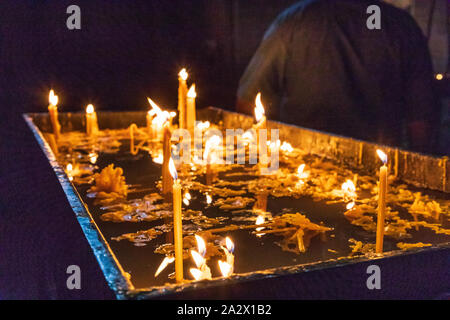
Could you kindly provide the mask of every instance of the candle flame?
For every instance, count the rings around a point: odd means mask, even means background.
[[[211,204],[212,203],[212,199],[211,195],[207,194],[206,195],[206,200],[207,204]]]
[[[174,262],[175,260],[175,258],[173,257],[165,257],[155,273],[155,275],[153,276],[157,277],[169,264]]]
[[[58,103],[58,96],[54,94],[54,91],[52,90],[50,90],[49,95],[49,103],[54,106],[56,106]]]
[[[197,268],[201,268],[202,266],[205,262],[205,260],[202,255],[197,252],[198,251],[192,250],[191,251],[191,255],[197,267]]]
[[[158,113],[162,112],[161,108],[154,102],[153,101],[153,100],[147,97],[148,101],[152,108],[153,109],[149,110],[149,113],[152,115],[158,114]]]
[[[235,246],[234,245],[233,241],[228,237],[226,237],[225,241],[228,252],[233,253],[234,251]]]
[[[388,159],[387,155],[382,151],[383,150],[377,149],[377,151],[376,151],[378,155],[378,156],[381,160],[384,163],[382,164],[386,164],[388,160]]]
[[[261,101],[261,93],[259,92],[256,97],[255,100],[255,104],[256,106],[254,110],[255,114],[255,118],[257,122],[260,122],[263,117],[265,113],[265,110],[263,105]]]
[[[281,146],[280,149],[285,152],[288,152],[289,153],[293,151],[293,148],[291,144],[285,141],[284,141]]]
[[[206,252],[206,245],[204,240],[201,236],[195,235],[195,236],[197,243],[198,252],[203,256],[205,256]]]
[[[182,68],[178,74],[179,77],[184,81],[186,81],[188,77],[188,74],[185,68],[183,68],[183,70]]]
[[[208,121],[204,121],[206,122],[198,122],[197,124],[197,128],[203,131],[204,130],[208,129],[210,126],[210,122]]]
[[[66,167],[66,171],[69,179],[71,181],[73,181],[73,174],[72,176],[73,165],[70,163],[68,163]]]
[[[190,202],[191,196],[189,192],[187,192],[184,194],[183,203],[187,206],[189,206]]]
[[[187,97],[190,98],[196,98],[197,93],[196,92],[195,88],[195,84],[192,84],[190,88],[187,93]]]
[[[94,152],[93,153],[89,153],[89,157],[91,164],[95,164],[98,158],[98,154]]]
[[[152,108],[152,109],[148,111],[151,116],[155,116],[152,120],[152,125],[155,125],[161,127],[165,124],[164,123],[174,116],[174,114],[172,117],[172,112],[170,113],[167,111],[162,111],[162,110],[152,99],[148,98],[147,97],[149,104],[150,104]]]
[[[263,215],[259,215],[256,220],[255,224],[258,225],[260,225],[264,223],[265,221],[265,219]],[[254,229],[258,232],[264,229],[264,227],[260,227],[258,228]],[[259,237],[264,234],[257,234],[258,238]]]
[[[298,168],[297,171],[298,175],[301,175],[303,173],[305,166],[305,164],[301,164]]]
[[[297,170],[297,174],[300,179],[306,179],[309,175],[309,173],[304,171],[304,170],[306,166],[305,164],[301,164],[298,168]]]
[[[86,108],[86,113],[90,114],[94,113],[94,106],[91,104],[89,104]]]
[[[264,216],[260,215],[257,217],[255,224],[258,225],[260,225],[264,223],[265,221],[265,220]]]
[[[209,163],[212,162],[211,156],[212,152],[211,151],[218,148],[222,142],[221,136],[215,135],[211,137],[206,141],[205,146],[203,158],[205,160]]]
[[[342,184],[342,190],[346,192],[354,193],[356,190],[356,188],[352,180],[348,180]]]
[[[229,263],[219,260],[218,262],[219,266],[219,270],[220,269],[223,276],[224,277],[229,277],[231,275],[232,271],[232,267]]]
[[[169,165],[168,165],[170,173],[174,180],[177,180],[178,178],[177,172],[174,162],[172,158],[170,158],[169,161]]]
[[[346,209],[349,210],[353,208],[354,208],[355,204],[355,202],[351,202],[346,205]]]
[[[159,153],[157,157],[153,158],[153,162],[159,164],[163,164],[163,154],[161,153]]]
[[[194,268],[191,268],[190,271],[195,280],[199,280],[202,279],[203,273],[203,272],[198,269]]]

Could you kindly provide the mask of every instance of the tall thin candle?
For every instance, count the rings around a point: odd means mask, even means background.
[[[173,213],[174,246],[175,256],[175,274],[176,282],[179,283],[183,282],[183,244],[182,227],[181,192],[181,185],[177,175],[177,172],[172,158],[170,158],[169,163],[169,169],[171,174],[173,178]]]
[[[184,68],[179,72],[178,77],[179,82],[178,95],[178,100],[179,122],[179,128],[186,128],[186,116],[187,92],[188,90],[186,81],[188,77],[188,73],[187,73],[185,68]]]
[[[162,192],[166,199],[166,200],[170,200],[170,194],[172,190],[171,187],[171,180],[172,180],[169,166],[169,162],[171,159],[171,137],[172,133],[171,131],[169,122],[166,122],[164,126],[163,143],[163,156],[162,179]]]
[[[196,108],[195,101],[196,95],[195,84],[193,84],[187,93],[186,117],[186,129],[188,129],[192,138],[194,135],[195,124],[196,118]]]
[[[387,163],[387,156],[382,150],[377,150],[377,153],[384,165],[380,167],[379,179],[378,198],[378,215],[377,222],[376,245],[376,253],[382,253],[383,251],[384,226],[385,222],[386,202],[387,190],[387,183],[388,169],[386,165]]]

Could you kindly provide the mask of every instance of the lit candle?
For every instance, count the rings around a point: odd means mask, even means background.
[[[174,240],[175,262],[175,276],[177,283],[183,282],[183,245],[182,226],[181,195],[181,185],[177,175],[177,172],[172,158],[170,158],[169,163],[169,169],[171,174],[173,178],[173,220]]]
[[[53,90],[50,90],[49,97],[49,104],[48,109],[51,123],[53,128],[53,132],[56,140],[58,140],[60,135],[60,129],[61,127],[58,120],[58,108],[57,110],[58,97],[59,96],[55,95]]]
[[[187,73],[185,68],[184,68],[179,72],[178,77],[179,82],[178,95],[178,100],[179,122],[179,128],[186,128],[186,111],[187,87],[186,81],[188,77],[188,73]]]
[[[387,180],[388,170],[386,165],[388,159],[386,154],[382,151],[378,149],[377,153],[384,165],[380,167],[379,179],[378,196],[378,215],[377,222],[376,245],[376,253],[383,253],[383,246],[384,228],[386,207],[387,185],[388,181]]]
[[[192,84],[192,85],[187,93],[186,117],[186,129],[188,129],[191,135],[191,137],[193,137],[195,125],[196,117],[196,106],[195,101],[196,95],[195,84]]]
[[[255,100],[255,105],[256,105],[254,110],[255,116],[257,123],[255,127],[256,130],[261,129],[266,129],[266,123],[265,110],[263,105],[261,101],[261,93],[259,92],[256,97]]]
[[[173,161],[171,157],[171,137],[172,133],[168,122],[166,122],[164,126],[163,145],[163,155],[162,178],[162,192],[168,202],[169,198],[170,198],[170,194],[172,190],[171,185],[171,176],[173,176],[170,171],[170,161]]]
[[[164,128],[165,122],[169,120],[169,124],[170,126],[171,118],[171,117],[175,116],[173,114],[166,111],[162,111],[160,107],[154,102],[149,98],[147,98],[152,108],[149,112],[150,116],[154,115],[154,116],[151,122],[152,130],[152,134],[153,138],[158,140],[159,142],[162,138],[163,139]]]
[[[89,104],[86,108],[86,132],[88,136],[91,136],[97,134],[98,130],[97,115],[95,111],[93,104]]]
[[[222,274],[226,277],[231,275],[234,271],[234,253],[233,255],[234,249],[234,244],[232,240],[228,237],[225,238],[226,248],[222,247],[225,253],[226,257],[226,262],[229,266],[229,268],[226,268],[227,272],[227,274]],[[222,270],[221,264],[219,262],[219,268]]]
[[[195,235],[197,243],[198,252],[194,250],[191,250],[191,254],[197,267],[198,268],[191,268],[190,271],[193,276],[196,280],[212,279],[211,269],[207,266],[205,257],[206,251],[206,245],[202,237]]]
[[[256,105],[254,110],[257,123],[254,127],[257,136],[259,157],[259,162],[260,174],[262,169],[267,167],[268,163],[267,152],[267,146],[266,141],[267,141],[268,137],[266,132],[266,140],[261,139],[261,129],[266,130],[266,123],[265,110],[263,105],[261,101],[261,93],[258,93],[255,99],[255,105]]]

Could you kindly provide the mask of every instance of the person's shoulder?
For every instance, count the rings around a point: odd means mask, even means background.
[[[304,12],[305,8],[314,3],[315,3],[321,0],[302,0],[293,4],[287,8],[282,11],[275,19],[270,26],[266,32],[264,38],[265,38],[282,29],[286,28],[298,17]]]

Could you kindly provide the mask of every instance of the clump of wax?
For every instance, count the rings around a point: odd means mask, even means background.
[[[128,187],[125,181],[125,177],[123,175],[123,171],[121,167],[114,168],[114,164],[110,164],[99,173],[94,174],[95,185],[91,187],[90,192],[97,192],[97,197],[112,197],[110,196],[119,197],[126,197],[128,192]]]

